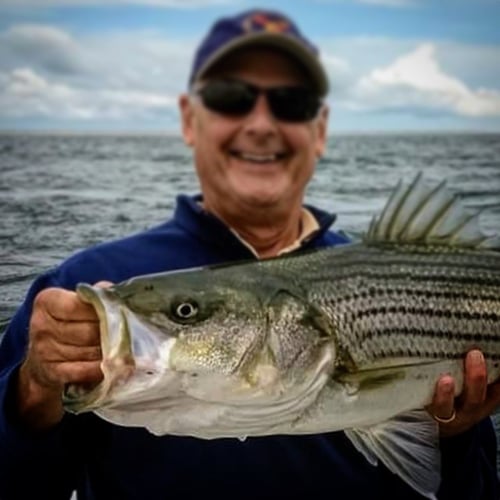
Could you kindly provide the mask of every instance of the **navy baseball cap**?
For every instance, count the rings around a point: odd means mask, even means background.
[[[196,52],[189,80],[190,85],[194,82],[204,77],[211,68],[229,54],[238,49],[254,46],[264,46],[276,48],[288,54],[299,62],[307,72],[318,91],[320,96],[325,96],[328,92],[329,86],[327,74],[319,58],[318,49],[309,41],[305,38],[293,21],[279,12],[263,10],[250,10],[234,16],[222,18],[215,22],[206,36],[202,41]]]

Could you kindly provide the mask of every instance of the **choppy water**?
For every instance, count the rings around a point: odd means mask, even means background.
[[[0,323],[12,315],[34,277],[78,249],[151,226],[169,217],[172,211],[176,193],[197,193],[198,186],[191,162],[191,154],[179,138],[156,136],[134,136],[0,135]],[[318,166],[316,175],[307,194],[307,201],[339,214],[337,227],[358,232],[366,227],[373,213],[381,208],[392,188],[401,177],[408,181],[421,169],[429,179],[438,180],[447,179],[450,187],[462,194],[466,206],[483,208],[482,227],[488,233],[500,233],[500,135],[359,135],[332,137],[327,155]]]

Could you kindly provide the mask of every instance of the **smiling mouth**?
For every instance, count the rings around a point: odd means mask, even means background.
[[[250,162],[260,164],[272,163],[283,159],[288,155],[285,153],[251,153],[238,151],[232,150],[234,151],[230,151],[231,156],[247,162]]]

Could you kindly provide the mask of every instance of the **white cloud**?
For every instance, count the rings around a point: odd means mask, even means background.
[[[336,96],[341,94],[346,87],[348,87],[352,78],[352,71],[348,62],[340,57],[326,53],[322,55],[321,59],[329,76],[331,93]]]
[[[14,26],[0,35],[0,113],[2,118],[28,118],[45,117],[51,120],[130,120],[156,118],[169,118],[177,112],[177,96],[186,86],[188,67],[186,63],[193,52],[189,43],[165,39],[164,35],[152,32],[142,32],[95,36],[75,37],[64,31],[50,26],[34,25]]]
[[[67,86],[60,84],[50,84],[42,77],[29,68],[18,68],[8,73],[2,73],[0,79],[0,105],[4,113],[15,117],[43,115],[48,116],[53,115],[58,116],[70,114],[74,116],[83,117],[75,102],[76,96],[75,92]]]
[[[34,24],[24,24],[11,27],[0,35],[0,66],[17,65],[20,61],[45,67],[52,72],[68,74],[78,72],[83,69],[84,60],[82,48],[68,33],[54,27]]]
[[[48,25],[26,24],[14,26],[0,33],[0,119],[5,125],[9,120],[22,119],[29,125],[31,119],[40,119],[57,126],[57,120],[72,120],[74,124],[104,121],[110,127],[128,124],[140,128],[142,123],[178,129],[177,96],[186,89],[191,60],[198,38],[173,38],[163,32],[151,30],[77,34]],[[351,37],[314,40],[321,49],[322,59],[330,76],[332,90],[330,100],[334,116],[337,110],[377,111],[383,113],[407,112],[416,117],[431,112],[451,117],[463,116],[469,119],[499,115],[500,48],[468,45],[449,42],[432,45],[409,39],[400,40],[370,37]]]
[[[133,90],[125,91],[104,88],[97,91],[86,89],[72,88],[66,85],[47,80],[29,68],[18,68],[8,73],[0,73],[0,107],[7,115],[18,118],[22,117],[45,116],[57,119],[75,119],[79,120],[100,119],[145,118],[149,116],[168,111],[176,106],[176,99],[163,94],[158,94]]]
[[[0,34],[0,69],[11,69],[21,66],[36,68],[40,73],[63,79],[70,79],[79,85],[89,86],[100,85],[104,82],[127,87],[133,85],[168,88],[174,80],[177,88],[180,78],[187,78],[188,65],[194,49],[194,41],[174,40],[164,34],[153,31],[115,32],[104,34],[74,35],[54,27],[34,24],[15,26]]]
[[[333,72],[342,74],[343,73],[348,73],[350,70],[350,64],[345,60],[337,56],[335,56],[330,54],[326,54],[321,57],[323,63],[327,70]]]
[[[398,58],[390,65],[372,70],[369,74],[360,79],[353,93],[357,103],[352,105],[361,109],[400,109],[419,108],[423,110],[432,110],[449,112],[468,117],[500,116],[500,90],[482,88],[472,89],[458,79],[445,73],[440,66],[436,58],[436,47],[432,44],[426,43],[420,45],[414,50]]]

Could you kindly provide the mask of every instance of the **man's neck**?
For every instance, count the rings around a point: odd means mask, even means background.
[[[224,222],[245,244],[249,245],[259,258],[264,258],[276,256],[284,249],[291,245],[298,239],[301,233],[302,209],[300,205],[286,212],[279,212],[271,210],[256,210],[253,208],[247,212],[243,211],[238,211],[235,215],[227,213],[222,214],[212,207],[204,207]]]
[[[264,258],[276,256],[284,249],[292,245],[298,239],[301,230],[299,217],[298,221],[294,220],[290,225],[277,226],[279,225],[265,226],[258,226],[254,225],[250,227],[247,225],[239,229],[235,227],[230,228],[248,247],[249,245],[259,258]]]

